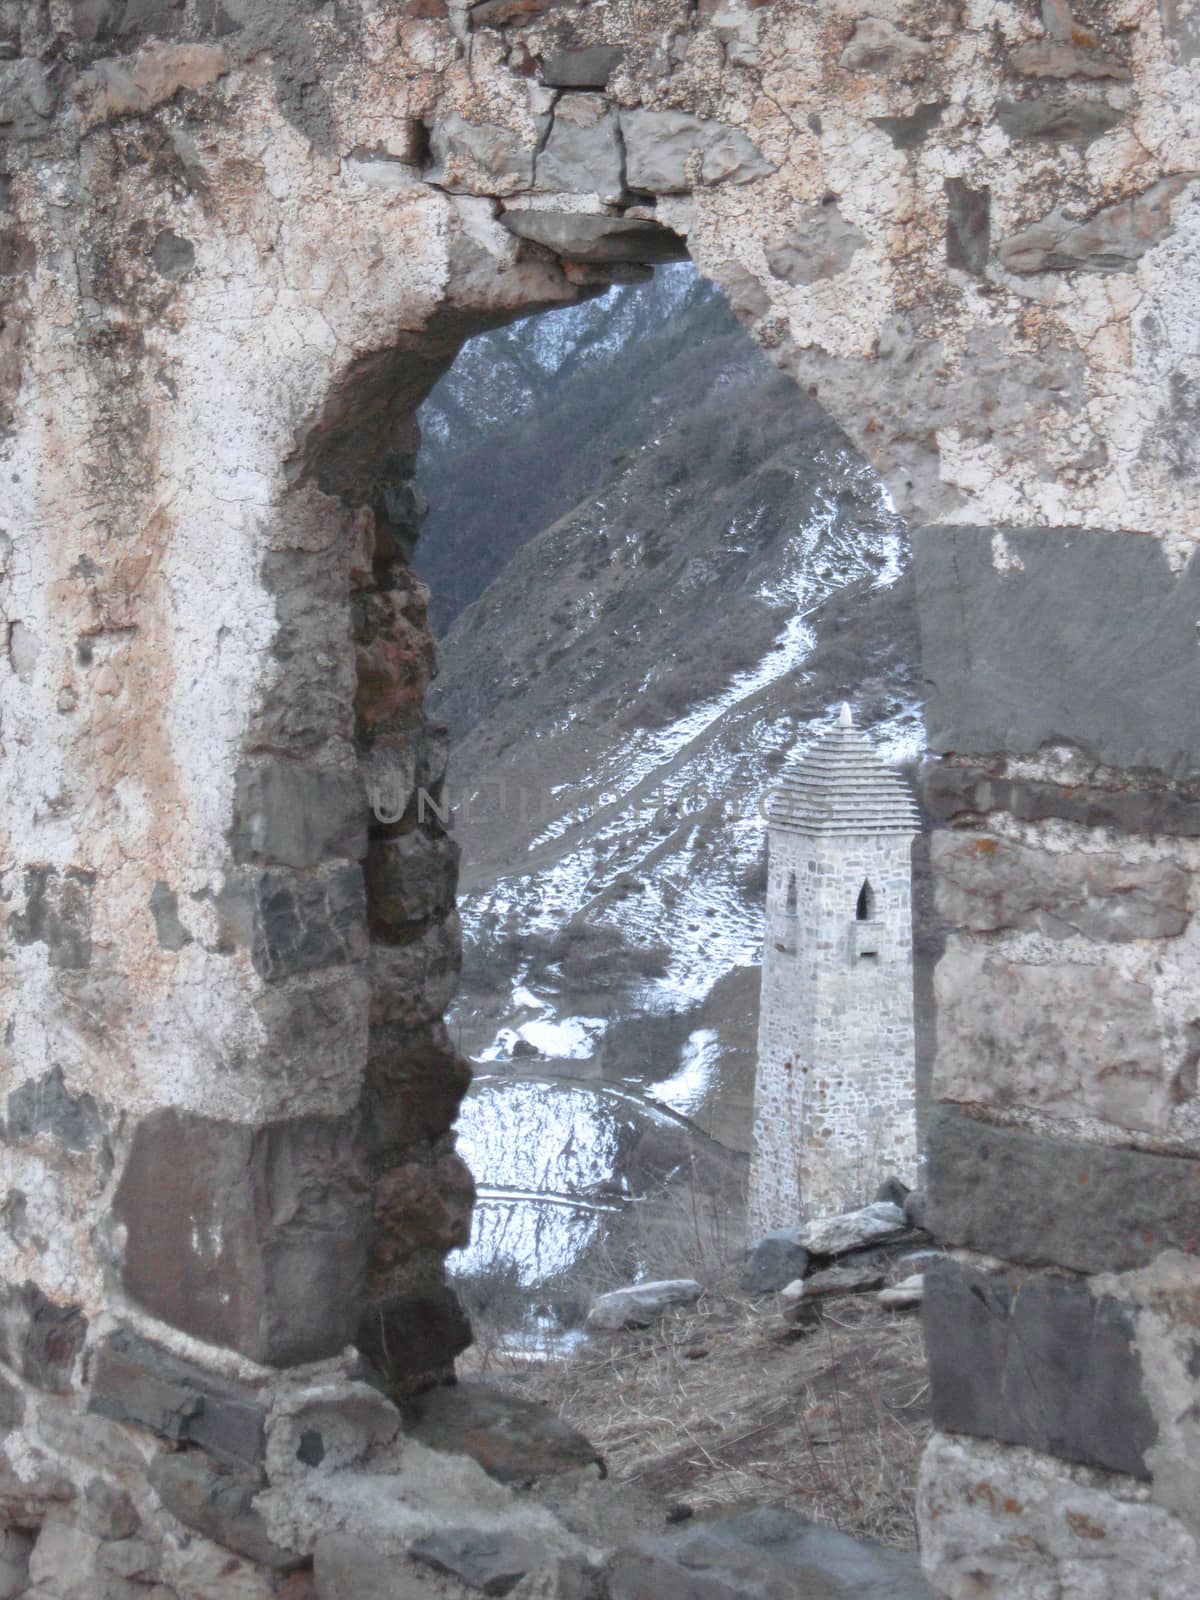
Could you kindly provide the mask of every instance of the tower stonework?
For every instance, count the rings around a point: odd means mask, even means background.
[[[912,972],[911,846],[919,827],[917,808],[902,779],[883,763],[844,705],[838,725],[781,777],[767,804],[769,865],[749,1199],[750,1225],[758,1231],[863,1202],[883,1175],[896,1174],[912,1182],[916,1163],[914,1022]]]

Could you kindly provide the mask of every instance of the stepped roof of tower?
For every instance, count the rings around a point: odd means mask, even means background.
[[[854,726],[848,705],[844,705],[837,725],[809,749],[799,763],[784,769],[768,797],[766,809],[769,825],[807,835],[855,835],[915,833],[920,830],[920,814],[906,781],[881,760],[868,738]]]

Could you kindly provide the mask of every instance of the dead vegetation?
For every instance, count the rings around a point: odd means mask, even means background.
[[[682,1517],[768,1504],[783,1506],[847,1532],[908,1550],[916,1547],[914,1499],[917,1464],[928,1433],[927,1384],[919,1316],[885,1311],[869,1296],[843,1298],[828,1308],[820,1328],[803,1336],[783,1324],[773,1295],[752,1299],[734,1292],[710,1292],[689,1311],[670,1313],[652,1330],[590,1337],[565,1356],[526,1348],[518,1355],[493,1342],[478,1351],[472,1365],[494,1382],[545,1403],[586,1434],[605,1457],[611,1477],[662,1497]]]

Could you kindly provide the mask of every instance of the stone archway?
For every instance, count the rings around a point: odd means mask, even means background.
[[[1050,3],[977,16],[968,7],[610,2],[586,7],[407,0],[296,15],[289,5],[21,11],[0,74],[0,261],[9,295],[0,342],[0,455],[11,487],[0,548],[6,578],[5,747],[6,1400],[14,1424],[3,1504],[20,1526],[46,1525],[41,1584],[55,1594],[55,1562],[103,1563],[120,1537],[83,1517],[89,1482],[129,1496],[154,1576],[183,1596],[211,1594],[230,1529],[205,1526],[186,1561],[174,1544],[187,1499],[117,1445],[166,1437],[260,1487],[272,1538],[305,1554],[339,1515],[333,1481],[395,1429],[339,1356],[369,1310],[395,1378],[435,1370],[461,1336],[439,1274],[469,1203],[469,1181],[444,1142],[462,1079],[437,1021],[455,974],[451,854],[434,829],[368,838],[363,769],[373,740],[413,782],[437,783],[438,743],[420,715],[431,650],[419,594],[404,577],[415,404],[470,330],[589,292],[617,273],[686,247],[780,366],[814,391],[879,470],[914,524],[929,693],[930,800],[949,825],[933,849],[953,936],[940,972],[941,1034],[931,1141],[933,1223],[950,1244],[1080,1279],[949,1276],[930,1295],[937,1440],[926,1468],[926,1561],[942,1593],[960,1593],[964,1560],[995,1576],[1087,1558],[1058,1527],[1076,1511],[1107,1532],[1106,1554],[1142,1572],[1150,1546],[1195,1571],[1186,1416],[1188,1308],[1196,1299],[1194,899],[1196,780],[1193,259],[1195,34],[1181,6]],[[1006,1352],[1037,1339],[1080,1347],[1099,1425],[1081,1417],[1074,1383],[1021,1390]],[[1046,1489],[1011,1525],[969,1488],[1033,1472]],[[83,1413],[119,1467],[101,1472],[68,1437]],[[288,1441],[346,1437],[316,1474]],[[1111,1495],[1072,1476],[1077,1462],[1117,1474]],[[245,1565],[246,1594],[270,1591],[260,1547]],[[961,1343],[977,1303],[995,1337]],[[1112,1193],[1104,1224],[1078,1194]]]

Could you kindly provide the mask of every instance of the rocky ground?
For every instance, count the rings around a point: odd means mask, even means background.
[[[709,1262],[696,1299],[649,1318],[650,1326],[588,1332],[565,1345],[560,1337],[507,1342],[499,1306],[476,1314],[477,1344],[459,1364],[462,1374],[482,1378],[507,1395],[540,1401],[591,1441],[615,1483],[653,1503],[671,1521],[708,1518],[762,1505],[781,1506],[844,1532],[902,1549],[916,1548],[914,1505],[916,1466],[929,1431],[927,1379],[919,1310],[911,1295],[884,1295],[905,1305],[884,1304],[876,1287],[855,1292],[847,1283],[896,1285],[929,1264],[928,1241],[904,1229],[875,1247],[809,1258],[802,1283],[756,1293],[745,1286],[755,1280],[741,1261]],[[774,1282],[797,1266],[774,1271]]]

